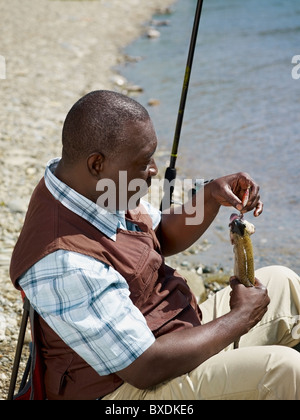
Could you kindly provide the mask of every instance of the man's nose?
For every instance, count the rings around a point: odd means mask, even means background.
[[[149,170],[149,175],[152,177],[156,176],[158,172],[158,169],[155,161],[153,160],[150,165]]]

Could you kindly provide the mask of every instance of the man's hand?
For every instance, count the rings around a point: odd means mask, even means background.
[[[240,283],[236,277],[231,277],[230,281],[230,285],[232,289],[230,296],[230,307],[232,311],[239,311],[240,315],[240,321],[245,324],[245,327],[248,331],[260,321],[265,313],[267,312],[267,308],[270,302],[270,301],[266,287],[257,279],[254,287],[246,287]]]
[[[204,188],[204,202],[200,200],[199,205],[204,206],[204,218],[203,222],[197,225],[186,225],[186,219],[190,217],[195,217],[192,213],[186,214],[185,210],[186,204],[182,205],[182,210],[178,212],[173,209],[162,214],[162,219],[159,228],[158,235],[162,250],[163,256],[169,256],[181,252],[186,249],[199,239],[212,223],[218,213],[220,206],[232,206],[243,213],[254,210],[254,216],[259,216],[263,210],[263,204],[260,199],[259,191],[259,187],[248,174],[242,172],[236,174],[228,175],[217,179],[207,184]],[[243,205],[242,201],[246,191],[249,191],[249,196],[247,204]],[[195,194],[190,201],[191,207],[195,206],[196,201]]]
[[[212,198],[220,205],[225,206],[232,206],[239,211],[246,212],[250,211],[254,209],[254,216],[257,217],[263,212],[263,204],[260,199],[259,191],[259,187],[250,176],[246,173],[241,172],[236,174],[228,175],[217,179],[208,184]],[[249,190],[249,198],[245,207],[243,206],[242,201],[244,195],[248,188]]]
[[[203,325],[173,332],[159,337],[154,344],[129,366],[116,374],[124,380],[140,389],[145,389],[154,386],[167,380],[181,375],[190,371],[237,340],[259,322],[266,311],[270,300],[266,288],[256,279],[256,286],[247,288],[232,276],[231,281],[231,296],[230,301],[231,311],[226,314]]]

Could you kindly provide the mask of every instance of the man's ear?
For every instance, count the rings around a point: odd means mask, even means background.
[[[103,164],[105,159],[103,155],[99,152],[97,152],[90,155],[87,160],[87,166],[89,171],[92,176],[97,178],[98,180],[103,169]]]

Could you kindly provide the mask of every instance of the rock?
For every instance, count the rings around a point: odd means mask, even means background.
[[[211,267],[205,265],[203,268],[203,272],[204,274],[213,273],[214,271],[215,270]]]
[[[201,266],[199,266],[196,271],[196,272],[198,275],[202,275],[203,273],[203,267]]]
[[[124,60],[129,63],[136,63],[142,60],[142,57],[140,56],[133,56],[135,57],[125,54],[124,56]]]
[[[158,20],[154,19],[151,21],[151,25],[157,27],[165,26],[169,26],[170,24],[170,20]]]
[[[27,201],[25,204],[25,201],[20,198],[16,198],[11,201],[10,200],[7,204],[7,206],[12,213],[25,213],[27,210]]]
[[[35,175],[37,171],[38,170],[34,167],[30,167],[26,169],[26,174],[30,176]]]
[[[124,87],[124,86],[129,83],[128,82],[126,78],[120,75],[113,75],[110,79],[114,84],[120,87]]]
[[[2,255],[0,255],[0,266],[8,266],[10,262],[10,256]]]
[[[149,99],[148,101],[148,105],[151,106],[156,106],[160,105],[160,101],[157,99],[151,98],[153,99]]]
[[[7,327],[6,319],[3,314],[0,313],[0,342],[5,340],[6,336],[6,325]]]
[[[130,83],[120,75],[115,75],[115,68],[124,62],[140,60],[124,57],[123,48],[145,32],[143,22],[150,21],[157,9],[167,7],[175,0],[122,0],[89,2],[88,7],[84,6],[82,1],[72,2],[72,8],[68,1],[30,0],[11,0],[1,2],[1,18],[0,33],[2,54],[7,53],[7,79],[1,81],[0,124],[1,128],[0,147],[0,291],[0,400],[6,398],[14,358],[22,308],[21,294],[13,288],[9,278],[9,265],[11,253],[22,227],[29,200],[33,190],[43,175],[46,162],[53,157],[61,155],[61,128],[67,112],[74,102],[89,91],[100,89],[108,89],[127,92],[126,87]],[[133,94],[142,88],[132,87]],[[28,346],[24,346],[24,353],[28,352]],[[25,365],[21,360],[21,373]],[[31,337],[27,334],[25,340],[29,341]]]
[[[141,86],[137,85],[133,85],[129,84],[125,86],[125,89],[129,92],[136,92],[140,93],[144,91],[144,90]]]
[[[0,373],[0,380],[2,381],[6,381],[8,378],[8,376],[4,373]]]
[[[149,28],[147,32],[147,37],[151,39],[155,39],[160,37],[161,34],[160,33],[157,29],[151,28]]]
[[[202,299],[202,297],[206,292],[204,284],[202,277],[197,274],[197,273],[190,270],[180,268],[176,270],[186,279],[189,286],[195,295],[198,302]]]
[[[160,6],[158,10],[157,9],[157,14],[164,15],[170,15],[174,12],[173,11],[172,7],[168,6]]]
[[[188,267],[190,265],[188,261],[185,260],[183,261],[179,264],[183,267]]]

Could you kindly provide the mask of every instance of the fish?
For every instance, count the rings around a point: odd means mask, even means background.
[[[251,236],[255,231],[255,226],[251,223],[245,220],[243,216],[235,213],[233,213],[230,218],[230,224],[229,222],[231,244],[233,245],[234,259],[234,274],[241,283],[247,287],[251,287],[255,285],[255,273],[253,249]]]

